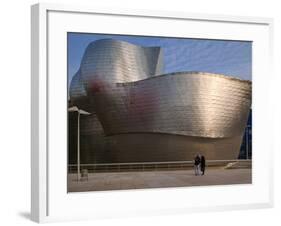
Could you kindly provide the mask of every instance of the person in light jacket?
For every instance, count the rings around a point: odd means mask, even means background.
[[[201,160],[199,155],[197,154],[194,159],[194,168],[196,177],[198,174],[199,176],[200,170],[200,164]]]

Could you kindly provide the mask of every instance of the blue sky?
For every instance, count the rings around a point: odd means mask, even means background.
[[[74,74],[76,73],[80,66],[81,59],[88,44],[99,39],[109,38],[126,41],[135,44],[143,46],[159,46],[163,48],[164,54],[164,73],[187,71],[198,71],[230,75],[238,78],[250,80],[252,79],[252,43],[244,41],[215,40],[199,39],[151,37],[137,36],[115,35],[85,34],[87,33],[68,33],[68,81],[70,82]]]

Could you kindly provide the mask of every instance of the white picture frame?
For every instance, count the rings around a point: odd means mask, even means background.
[[[31,116],[32,120],[31,176],[32,181],[31,192],[31,219],[37,222],[107,218],[125,216],[182,213],[196,211],[206,211],[271,207],[273,203],[273,172],[272,141],[269,132],[272,128],[272,102],[270,98],[270,88],[273,77],[271,70],[273,20],[268,18],[259,18],[217,15],[193,14],[182,12],[171,12],[113,9],[100,9],[94,8],[40,3],[32,6],[31,18],[32,26],[31,40],[32,44],[32,105]],[[67,194],[66,181],[66,129],[66,107],[65,98],[67,94],[66,53],[66,31],[81,32],[123,34],[163,35],[178,37],[242,40],[253,41],[253,153],[253,184],[247,185],[223,186],[153,189],[133,191],[93,192]],[[193,198],[196,194],[199,198],[197,203]],[[118,26],[114,26],[114,22],[118,19]],[[178,29],[186,26],[190,29]]]

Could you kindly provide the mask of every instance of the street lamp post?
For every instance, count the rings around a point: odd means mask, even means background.
[[[69,112],[76,112],[78,113],[77,124],[77,180],[79,183],[80,179],[80,117],[81,113],[83,115],[88,115],[92,114],[90,113],[78,108],[77,106],[73,106],[68,109]]]
[[[248,160],[249,153],[248,152],[248,125],[246,128],[246,159]]]

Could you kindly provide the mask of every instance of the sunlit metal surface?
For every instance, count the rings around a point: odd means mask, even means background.
[[[160,47],[142,47],[119,41],[107,39],[91,43],[87,48],[82,60],[80,69],[74,77],[71,84],[70,91],[71,101],[79,107],[97,114],[98,120],[102,126],[98,130],[103,131],[106,136],[106,158],[100,161],[109,162],[167,161],[190,160],[197,153],[202,153],[209,159],[233,159],[238,157],[239,150],[251,103],[251,82],[223,75],[199,72],[183,72],[168,74],[161,74],[163,65],[162,60],[163,56]],[[90,127],[95,125],[86,125]]]
[[[243,133],[244,128],[247,118],[250,105],[250,83],[220,75],[194,72],[183,73],[185,72],[158,76],[133,83],[119,83],[98,91],[93,94],[97,113],[107,135],[111,135],[123,133],[151,132],[216,138],[221,137],[230,137]]]
[[[90,43],[85,52],[81,64],[81,73],[83,80],[87,82],[86,87],[91,84],[91,80],[100,80],[110,82],[128,82],[141,80],[162,72],[161,64],[157,63],[162,60],[160,47],[143,47],[134,45],[126,42],[109,39],[103,39]]]

